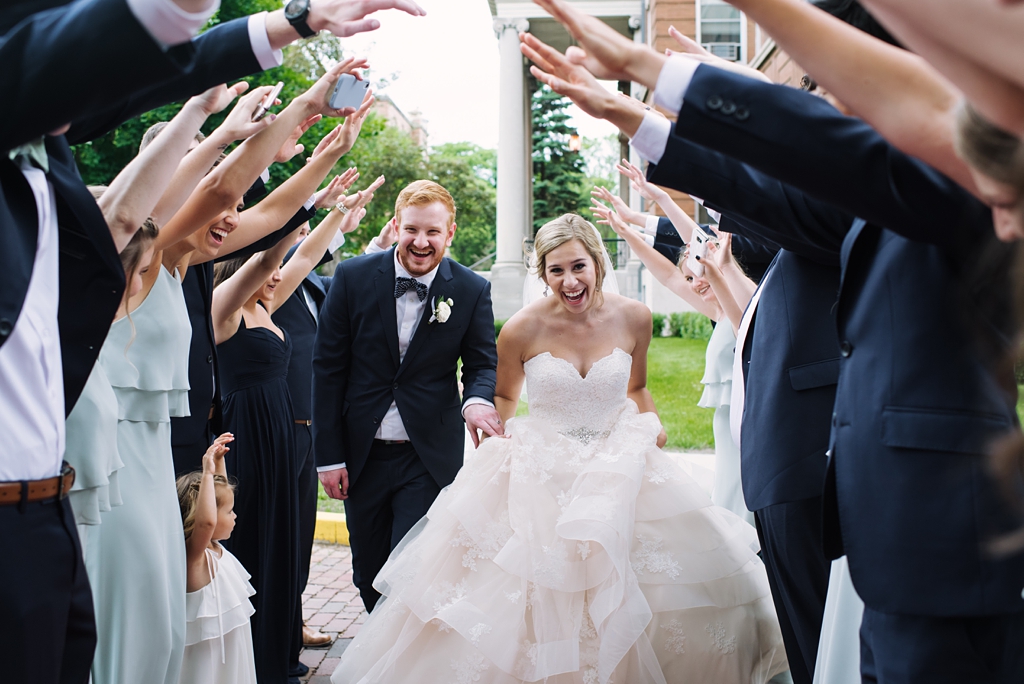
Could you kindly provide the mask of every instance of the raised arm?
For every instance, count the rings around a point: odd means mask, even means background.
[[[648,308],[639,302],[629,301],[626,310],[626,316],[630,330],[636,331],[636,338],[634,346],[630,353],[632,358],[631,371],[626,395],[635,402],[640,412],[657,414],[656,406],[647,385],[647,366],[649,345],[652,337],[652,315]],[[656,439],[656,445],[660,448],[666,444],[667,440],[666,430],[663,426]]]
[[[365,67],[365,61],[350,59],[338,64],[317,81],[309,90],[293,100],[264,130],[247,140],[202,181],[183,206],[165,226],[161,233],[172,229],[175,234],[185,236],[205,225],[242,198],[245,192],[264,169],[271,163],[286,140],[301,123],[315,114],[338,115],[337,111],[326,108],[329,95],[340,74]],[[312,192],[326,174],[326,169],[306,195],[272,226],[265,234],[282,225]],[[232,251],[239,246],[228,246],[227,251]]]
[[[191,534],[186,541],[187,561],[188,567],[199,567],[215,531],[218,517],[215,476],[227,477],[224,456],[231,449],[227,445],[235,439],[231,433],[224,433],[217,437],[204,455],[202,461],[202,477],[199,487],[193,527]]]
[[[618,213],[593,199],[591,211],[600,218],[596,223],[608,225],[625,241],[634,254],[660,283],[689,304],[697,311],[715,321],[720,317],[720,312],[695,293],[683,272],[654,248],[646,243],[640,235],[630,229]]]
[[[317,189],[341,157],[349,151],[357,138],[374,99],[368,92],[359,110],[347,117],[336,133],[331,131],[329,144],[320,147],[308,163],[261,202],[240,214],[239,226],[225,238],[222,251],[233,252],[275,231],[289,219]],[[210,258],[203,255],[197,255],[194,264]]]
[[[700,260],[705,266],[705,276],[712,288],[725,316],[732,327],[734,334],[738,332],[738,324],[757,286],[742,270],[732,257],[731,234],[721,233],[718,246],[712,242],[709,246],[706,258]]]
[[[770,34],[779,46],[814,77],[816,81],[857,115],[865,120],[896,147],[927,162],[973,192],[975,188],[969,170],[953,149],[953,119],[960,92],[919,56],[884,42],[801,0],[733,0],[733,4],[745,12]],[[984,83],[985,73],[975,73],[970,83]]]
[[[375,190],[383,184],[385,178],[381,176],[370,187],[347,198],[341,203],[349,212],[345,213],[333,207],[328,215],[300,244],[291,258],[281,269],[281,280],[276,288],[274,301],[267,304],[268,310],[271,314],[284,303],[312,270],[318,265],[333,238],[339,229],[344,233],[349,233],[356,229],[366,212],[365,207],[372,199]],[[340,187],[348,187],[344,184],[358,174],[354,167],[332,180],[332,185],[336,184]]]
[[[201,95],[190,99],[154,141],[137,155],[116,177],[99,201],[118,250],[122,250],[145,220],[152,216],[159,226],[167,215],[156,210],[162,197],[175,176],[181,161],[202,125],[209,116],[222,110],[236,97],[248,88],[247,84],[241,83],[229,88],[221,85],[211,89]]]
[[[689,243],[693,230],[697,225],[695,221],[681,209],[675,201],[662,189],[652,183],[649,183],[641,170],[624,158],[616,167],[619,172],[629,178],[631,186],[637,190],[644,198],[656,203],[670,220],[684,242]]]

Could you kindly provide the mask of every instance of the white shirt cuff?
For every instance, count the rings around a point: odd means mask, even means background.
[[[672,123],[664,117],[647,112],[630,143],[633,148],[642,157],[649,162],[657,164],[663,155],[671,132]]]
[[[654,104],[677,115],[682,107],[685,93],[689,86],[695,72],[701,63],[691,58],[679,55],[674,55],[666,62],[659,75],[656,85],[653,100]]]
[[[377,243],[375,236],[374,238],[370,240],[364,250],[364,254],[372,254],[379,253],[385,251],[383,247],[382,249]]]
[[[321,466],[317,467],[317,473],[327,472],[348,467],[344,461],[343,463],[325,466]]]
[[[643,238],[646,244],[652,247],[654,247],[655,240],[655,236],[644,234]]]
[[[651,236],[657,236],[657,228],[660,220],[658,216],[654,215],[648,215],[643,230],[646,235]]]
[[[209,0],[202,11],[195,13],[190,13],[183,10],[171,0],[127,0],[130,11],[153,38],[157,42],[164,48],[189,42],[206,23],[218,8],[221,0]]]
[[[493,402],[487,400],[481,397],[474,396],[468,398],[464,403],[462,408],[462,412],[463,418],[465,415],[465,411],[469,406],[478,404],[482,404],[486,405],[491,408],[495,408]]]
[[[315,204],[316,194],[310,196],[310,198],[303,204],[303,208],[308,211],[314,210]]]
[[[269,168],[265,168],[261,173],[259,177],[263,182],[265,184],[269,182],[270,178],[270,173]]]
[[[331,240],[328,246],[328,252],[332,254],[343,246],[346,241],[345,234],[338,230],[335,235]]]
[[[279,66],[283,63],[283,52],[279,50],[273,50],[270,41],[266,26],[267,11],[263,11],[249,16],[248,21],[248,32],[253,53],[262,69],[266,70]]]

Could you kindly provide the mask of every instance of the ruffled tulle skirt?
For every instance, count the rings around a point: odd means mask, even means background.
[[[384,595],[339,664],[332,682],[567,682],[597,683],[714,682],[718,684],[764,682],[788,666],[754,529],[728,511],[714,506],[697,484],[654,444],[661,427],[654,414],[638,414],[634,403],[628,402],[609,432],[570,431],[542,418],[522,417],[508,422],[508,439],[488,439],[395,550],[373,584]]]

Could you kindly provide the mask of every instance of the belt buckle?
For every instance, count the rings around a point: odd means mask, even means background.
[[[73,486],[76,476],[75,469],[65,461],[63,461],[58,484],[57,500],[63,500],[67,497]],[[65,481],[70,477],[70,481],[65,490]]]

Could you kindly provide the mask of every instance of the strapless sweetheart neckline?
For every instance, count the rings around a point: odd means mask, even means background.
[[[612,352],[594,362],[585,375],[580,372],[573,363],[565,359],[554,355],[547,351],[538,354],[524,362],[524,366],[541,357],[546,356],[563,363],[567,365],[575,371],[580,380],[586,380],[597,366],[603,362],[615,356],[616,352],[621,353],[631,358],[632,356],[619,347],[615,347]]]

